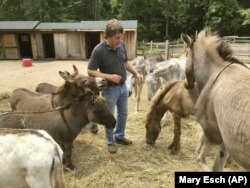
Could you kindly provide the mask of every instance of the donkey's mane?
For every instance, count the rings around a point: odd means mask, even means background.
[[[152,99],[151,104],[150,102],[150,107],[149,111],[147,115],[147,121],[151,119],[153,115],[153,111],[157,105],[158,105],[161,100],[170,89],[175,85],[176,81],[170,82],[166,81],[158,90],[155,95]]]
[[[201,43],[203,46],[208,55],[215,61],[213,62],[227,61],[231,63],[236,63],[242,65],[247,68],[248,68],[245,64],[233,56],[233,51],[232,51],[230,43],[222,38],[216,33],[218,32],[212,32],[210,28],[206,28],[200,32],[196,40],[197,41],[201,42]]]

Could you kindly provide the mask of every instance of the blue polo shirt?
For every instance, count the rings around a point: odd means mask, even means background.
[[[90,70],[95,70],[99,69],[100,72],[110,74],[115,74],[120,75],[123,79],[125,82],[126,78],[126,71],[125,64],[126,64],[128,60],[125,45],[123,42],[120,42],[119,46],[114,50],[107,45],[106,41],[100,43],[96,46],[92,52],[88,66],[89,71]]]

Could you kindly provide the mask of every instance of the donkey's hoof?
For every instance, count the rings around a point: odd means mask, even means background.
[[[70,168],[68,169],[73,170],[75,169],[75,166],[71,163],[72,164],[68,164],[67,163],[66,168]]]
[[[180,149],[180,147],[178,147],[175,143],[174,145],[173,143],[169,145],[168,148],[170,150],[170,154],[175,155],[179,153]]]
[[[98,132],[98,128],[96,124],[92,124],[90,130],[92,134],[97,134]]]
[[[174,149],[175,148],[175,144],[173,143],[169,145],[168,148],[170,150]]]
[[[177,149],[172,149],[170,152],[171,155],[177,155],[179,152],[179,150]]]

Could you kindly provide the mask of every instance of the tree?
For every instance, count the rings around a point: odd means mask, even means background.
[[[221,35],[227,35],[236,34],[241,25],[241,22],[242,18],[239,11],[240,9],[238,2],[235,0],[209,0],[207,4],[207,6],[205,18],[205,24],[220,32]]]

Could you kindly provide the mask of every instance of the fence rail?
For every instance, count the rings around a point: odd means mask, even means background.
[[[245,62],[250,63],[250,37],[246,37],[230,36],[225,36],[224,39],[230,42],[232,47],[234,56],[241,60]]]
[[[183,42],[170,42],[167,40],[164,42],[145,42],[143,41],[138,43],[137,50],[137,55],[146,55],[154,53],[160,53],[164,55],[165,59],[167,59],[173,57],[177,57],[185,53],[185,46]]]
[[[154,53],[160,53],[167,59],[174,57],[178,57],[185,53],[186,49],[185,45],[182,41],[170,42],[167,40],[164,42],[156,42],[150,41],[152,42],[147,42],[141,41],[143,42],[138,42],[137,49],[137,55],[142,55],[142,56]],[[232,48],[234,56],[246,63],[250,63],[250,37],[227,36],[226,36],[223,38],[231,43]]]

